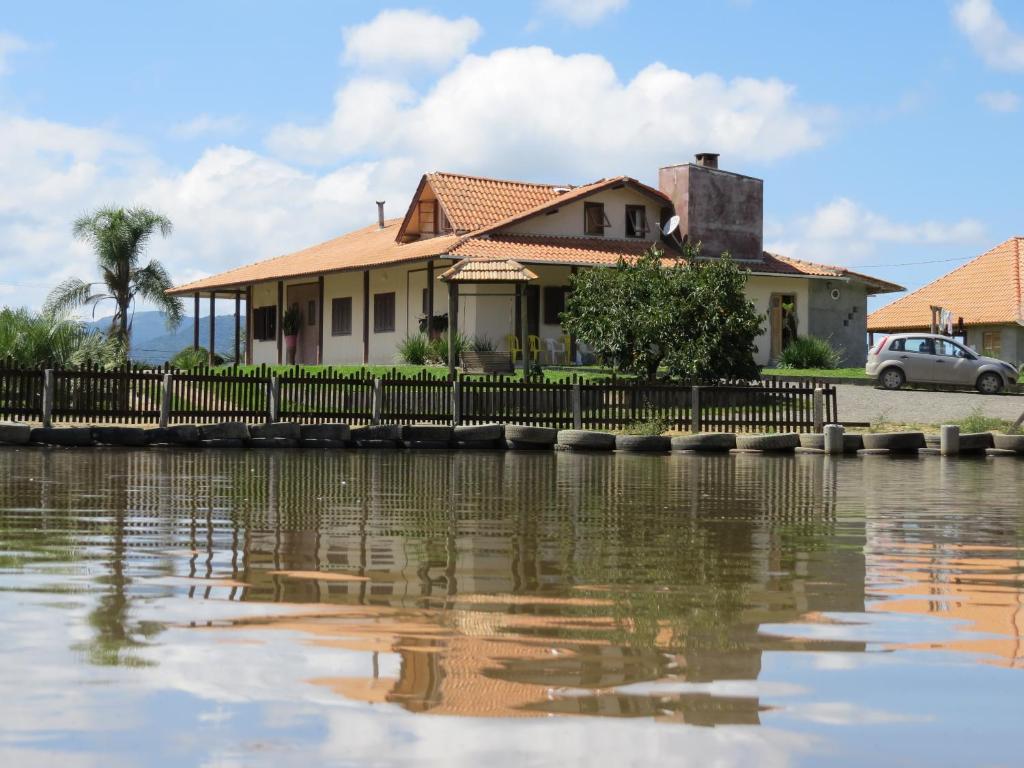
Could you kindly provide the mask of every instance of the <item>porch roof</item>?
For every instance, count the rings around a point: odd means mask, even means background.
[[[511,259],[467,258],[460,261],[439,276],[439,280],[450,283],[524,283],[537,279],[537,275],[518,262]]]
[[[254,263],[175,287],[167,293],[179,295],[198,293],[206,295],[215,290],[227,291],[244,288],[254,283],[362,269],[420,260],[444,254],[460,240],[454,235],[436,237],[403,244],[395,242],[395,235],[402,219],[391,219],[382,228],[375,224],[300,251]]]

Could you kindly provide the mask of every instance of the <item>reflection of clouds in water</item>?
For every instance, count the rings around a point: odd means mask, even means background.
[[[546,720],[517,720],[403,716],[389,718],[379,713],[363,711],[354,714],[333,712],[327,715],[328,735],[317,756],[331,763],[341,761],[379,765],[415,765],[435,760],[443,754],[445,765],[453,768],[486,766],[578,765],[584,758],[587,765],[614,766],[648,766],[667,763],[682,766],[756,766],[767,768],[790,765],[817,746],[816,738],[767,728],[723,727],[709,728],[664,724],[651,720],[602,720],[598,728],[588,719],[559,719],[555,728]]]
[[[325,687],[311,684],[311,680],[340,677],[351,678],[371,678],[373,671],[373,653],[317,646],[296,632],[261,632],[257,629],[245,636],[259,639],[258,643],[237,643],[238,634],[213,630],[171,629],[161,636],[160,645],[147,649],[139,654],[159,663],[146,674],[148,685],[153,688],[183,691],[204,700],[223,703],[262,702],[308,702],[352,707],[362,705],[338,696]],[[395,653],[379,653],[378,658],[378,675],[383,678],[397,678],[401,658]]]
[[[787,707],[782,713],[783,717],[823,724],[839,726],[930,722],[933,718],[863,707],[848,702],[814,702]]]

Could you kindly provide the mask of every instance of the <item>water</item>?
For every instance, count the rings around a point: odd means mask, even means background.
[[[1024,562],[1022,554],[1024,462],[1014,460],[856,459],[531,454],[64,451],[0,449],[0,765],[653,765],[1019,765],[1024,679]]]

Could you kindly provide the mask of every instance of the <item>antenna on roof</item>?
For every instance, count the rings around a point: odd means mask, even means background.
[[[681,248],[686,244],[686,237],[680,237],[678,230],[681,220],[679,215],[672,215],[661,228],[662,235],[665,239],[673,242]]]

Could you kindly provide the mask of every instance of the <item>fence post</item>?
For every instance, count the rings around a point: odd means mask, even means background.
[[[813,394],[812,406],[813,416],[813,433],[819,433],[823,432],[824,426],[824,393],[822,387],[815,387]]]
[[[573,422],[573,429],[580,430],[583,428],[582,411],[582,406],[581,385],[578,380],[574,380],[572,384],[571,397],[571,402]]]
[[[453,426],[460,426],[462,419],[462,382],[457,378],[452,381],[451,397],[452,417]]]
[[[700,387],[698,384],[691,387],[691,432],[696,433],[700,433],[702,426],[701,421],[701,410]]]
[[[381,422],[383,391],[383,383],[381,378],[374,378],[373,383],[372,409],[371,418],[371,423],[378,426]]]
[[[268,391],[267,389],[268,405],[267,422],[271,424],[280,420],[280,382],[278,376],[271,376],[267,383]]]
[[[42,405],[42,423],[44,427],[48,428],[52,426],[52,416],[54,400],[55,380],[54,369],[47,369],[44,371],[43,382]]]
[[[160,410],[159,423],[160,428],[167,428],[169,424],[169,418],[172,400],[172,393],[173,373],[164,373],[162,385],[162,394]]]

